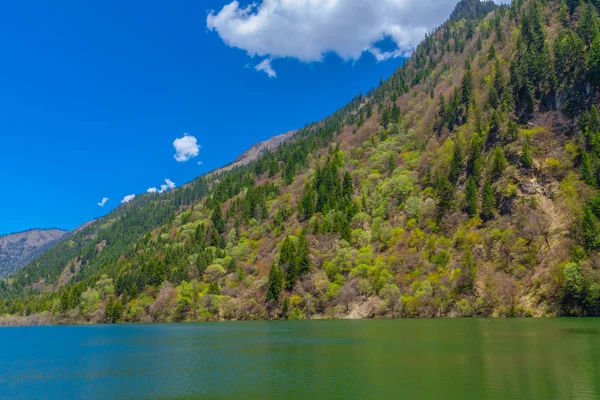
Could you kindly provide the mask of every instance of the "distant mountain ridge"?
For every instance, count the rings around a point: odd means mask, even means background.
[[[66,235],[69,231],[55,228],[50,229],[33,229],[21,232],[13,233],[0,236],[0,278],[3,278],[27,264],[48,249],[51,245],[55,243]]]
[[[210,175],[218,174],[229,171],[237,167],[244,166],[257,159],[266,152],[275,149],[293,137],[297,131],[293,130],[282,134],[274,136],[267,140],[259,142],[253,145],[246,151],[239,156],[231,163],[210,173]]]

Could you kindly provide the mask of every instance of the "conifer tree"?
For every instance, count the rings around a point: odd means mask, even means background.
[[[463,121],[468,117],[468,112],[471,102],[473,98],[473,84],[472,69],[471,64],[469,56],[466,62],[466,71],[462,81],[461,90],[461,101],[463,110],[462,113]]]
[[[490,60],[494,60],[496,57],[496,51],[494,43],[492,43],[489,48],[487,57],[489,61]]]
[[[211,218],[212,223],[215,230],[220,234],[224,233],[225,227],[225,222],[223,219],[222,214],[221,205],[222,204],[218,203],[214,205],[214,206]]]
[[[477,193],[478,191],[477,186],[472,176],[470,176],[468,180],[466,185],[465,190],[466,210],[470,217],[476,216],[478,211],[478,199]]]
[[[438,219],[441,219],[446,212],[451,209],[454,201],[454,187],[445,176],[438,179],[436,190],[438,201]]]
[[[490,182],[486,181],[483,189],[482,198],[482,211],[481,215],[483,220],[487,221],[493,218],[496,207],[496,199],[494,190]]]
[[[533,164],[533,160],[531,152],[531,148],[528,137],[523,141],[523,145],[521,157],[520,156],[522,165],[526,168],[531,168]]]
[[[588,154],[584,151],[582,155],[580,170],[582,180],[591,186],[595,186],[596,183],[595,180],[590,161]]]
[[[300,202],[299,207],[299,213],[300,217],[304,220],[308,219],[314,214],[316,206],[315,201],[316,203],[316,194],[309,182],[307,182],[304,189],[304,193]]]
[[[280,294],[283,287],[283,272],[281,268],[278,264],[274,264],[271,268],[269,275],[269,284],[266,297],[266,301],[269,302],[277,303],[279,299]]]
[[[354,192],[354,187],[352,178],[349,172],[345,172],[344,174],[342,188],[342,194],[344,198],[348,203],[352,200],[352,196]]]
[[[589,47],[598,34],[598,16],[595,7],[591,3],[587,3],[585,7],[582,15],[578,22],[577,32],[580,37],[584,40],[585,44]]]
[[[597,34],[590,47],[588,59],[589,77],[592,84],[596,89],[600,89],[600,34]]]
[[[481,136],[477,133],[475,133],[472,138],[471,142],[469,159],[467,165],[467,169],[468,175],[472,176],[477,184],[481,177],[482,165],[481,154],[482,140]]]
[[[492,164],[490,171],[490,177],[493,181],[499,178],[506,167],[507,161],[503,149],[500,147],[496,147],[494,151],[493,159]]]
[[[296,259],[296,247],[293,242],[290,236],[289,236],[284,239],[281,250],[280,254],[279,265],[283,269],[285,276],[285,283],[287,288],[291,290],[295,285],[299,274],[297,267],[298,267]]]
[[[582,228],[582,233],[585,245],[588,250],[594,250],[598,248],[600,236],[600,229],[598,225],[598,218],[594,214],[589,206],[585,206],[583,211]]]
[[[309,246],[308,241],[304,233],[303,232],[299,238],[297,256],[296,262],[297,266],[297,271],[300,277],[301,276],[310,272]]]
[[[462,169],[462,164],[463,158],[460,144],[458,134],[454,143],[453,153],[451,161],[449,177],[449,181],[455,185],[457,181]]]

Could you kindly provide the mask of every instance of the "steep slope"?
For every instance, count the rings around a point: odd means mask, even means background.
[[[291,131],[280,135],[275,136],[267,140],[255,144],[237,158],[230,164],[224,167],[217,169],[209,174],[212,175],[221,174],[233,170],[234,168],[246,166],[251,162],[256,160],[261,156],[267,152],[275,149],[293,137],[296,131]]]
[[[3,278],[22,267],[38,256],[63,237],[68,232],[60,229],[48,229],[44,230],[38,229],[34,229],[26,231],[0,236],[0,278]]]
[[[184,188],[160,197],[144,196],[85,229],[62,248],[50,252],[0,284],[0,313],[35,316],[45,312],[53,322],[152,321],[287,318],[600,315],[600,240],[598,183],[600,179],[600,117],[597,110],[600,69],[600,41],[597,4],[590,2],[516,0],[509,6],[492,9],[463,0],[450,20],[425,38],[408,62],[372,92],[359,96],[332,116],[297,132],[291,139],[244,166],[196,180]]]

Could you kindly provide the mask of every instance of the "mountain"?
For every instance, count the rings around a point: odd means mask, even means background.
[[[265,141],[260,142],[253,145],[245,152],[238,157],[232,163],[213,172],[210,174],[219,174],[230,171],[235,168],[244,166],[258,159],[261,155],[278,147],[293,137],[296,131],[290,131],[276,136],[275,136]]]
[[[44,230],[38,229],[33,229],[27,231],[0,236],[0,278],[5,277],[22,267],[45,251],[64,236],[68,232],[60,229],[48,229]]]
[[[600,315],[600,115],[598,111],[600,80],[600,39],[597,1],[515,0],[507,7],[462,0],[452,18],[429,34],[400,69],[368,94],[358,96],[330,117],[295,132],[276,146],[256,150],[250,160],[199,178],[182,187],[164,194],[144,194],[69,237],[0,283],[0,311],[11,324],[33,320],[57,323],[271,319],[399,317],[473,317]]]

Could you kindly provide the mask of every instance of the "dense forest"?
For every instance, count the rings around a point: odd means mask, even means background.
[[[203,177],[166,194],[144,195],[90,225],[0,283],[0,312],[5,323],[137,322],[215,320],[396,317],[517,316],[587,316],[600,314],[600,111],[600,2],[596,0],[516,0],[506,6],[462,0],[447,22],[429,33],[402,67],[370,93],[360,95],[326,120],[306,125],[287,142],[245,166]]]

